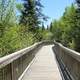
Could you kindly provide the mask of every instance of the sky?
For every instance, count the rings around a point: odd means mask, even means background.
[[[62,15],[65,10],[66,7],[71,5],[71,4],[75,2],[75,0],[41,0],[42,5],[44,6],[43,11],[43,13],[49,17],[48,21],[43,24],[48,25],[49,25],[51,21],[55,19],[59,19]],[[20,2],[20,0],[16,0],[19,2]]]
[[[42,0],[42,4],[44,5],[43,12],[45,14],[49,16],[51,18],[44,24],[48,24],[49,25],[51,21],[55,19],[59,19],[63,14],[65,10],[66,7],[71,5],[71,4],[75,2],[74,0]]]

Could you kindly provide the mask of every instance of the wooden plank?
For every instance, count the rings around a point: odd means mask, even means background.
[[[62,80],[58,67],[55,57],[54,53],[53,55],[52,46],[54,45],[50,45],[46,46],[43,46],[36,55],[35,59],[33,63],[30,67],[26,72],[22,79],[23,80]]]

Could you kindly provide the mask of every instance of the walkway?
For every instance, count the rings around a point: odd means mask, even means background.
[[[36,55],[36,56],[32,64],[23,77],[23,79],[21,80],[62,80],[61,77],[58,67],[57,63],[56,62],[55,55],[52,50],[52,46],[54,45],[47,45],[49,46],[44,46],[40,49]]]

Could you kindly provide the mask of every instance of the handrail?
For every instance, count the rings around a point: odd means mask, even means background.
[[[68,48],[64,46],[60,43],[56,43],[58,42],[54,43],[56,44],[60,47],[68,53],[66,54],[68,54],[80,62],[80,53],[71,49]]]
[[[44,45],[52,43],[52,41],[40,41],[42,42],[38,42],[29,47],[23,49],[13,53],[0,58],[0,80],[5,80],[3,79],[10,80],[18,80],[18,79],[21,75],[32,60],[35,56],[36,52]]]
[[[31,46],[20,50],[11,54],[5,56],[1,58],[0,59],[0,68],[1,68],[7,65],[13,61],[17,59],[30,51],[38,45],[42,43],[43,42],[39,42],[37,43],[36,43]]]
[[[75,51],[63,46],[62,44],[55,41],[54,42],[54,46],[55,44],[54,49],[56,56],[61,68],[62,69],[64,74],[63,75],[65,74],[67,79],[69,80],[80,80],[80,53]],[[70,78],[71,79],[69,79],[69,78]]]

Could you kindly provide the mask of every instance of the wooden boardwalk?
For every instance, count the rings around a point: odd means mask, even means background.
[[[36,55],[36,56],[32,64],[26,72],[22,79],[23,80],[62,80],[61,75],[59,71],[58,66],[56,61],[54,52],[52,50],[52,46],[54,45],[47,45],[49,46],[44,46],[40,49]]]

